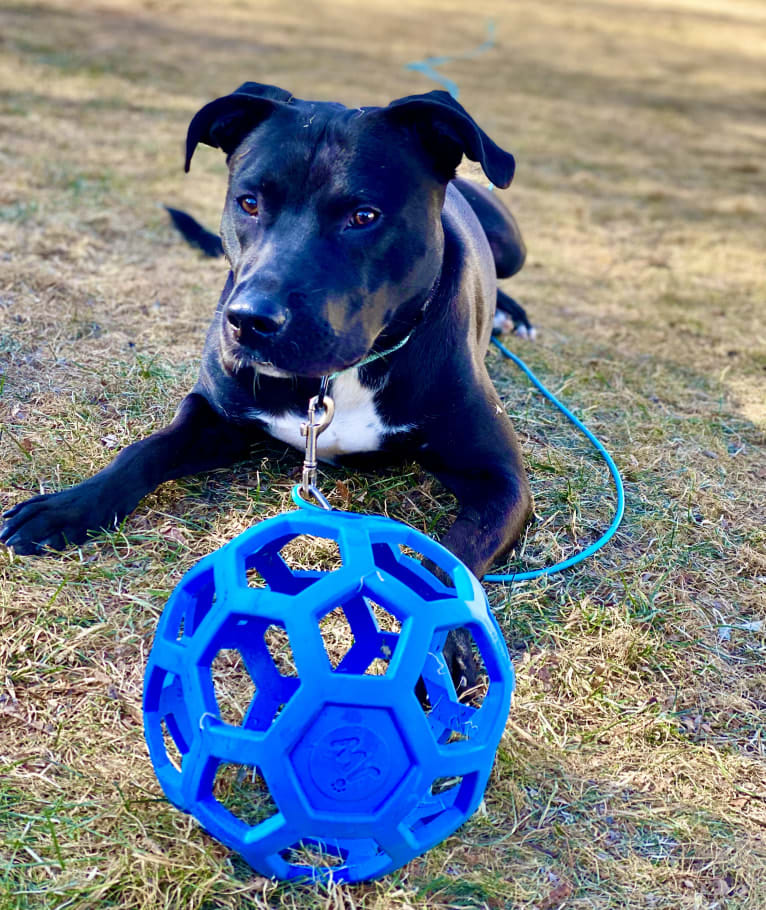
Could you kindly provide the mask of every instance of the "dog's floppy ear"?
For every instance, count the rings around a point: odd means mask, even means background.
[[[446,180],[451,179],[463,155],[481,164],[485,174],[496,185],[504,189],[511,183],[515,168],[515,162],[513,156],[496,145],[460,104],[444,91],[436,90],[424,94],[409,96],[394,101],[383,111],[399,121],[410,124],[416,131],[427,152],[437,166],[437,173]]]
[[[191,160],[197,145],[201,142],[215,148],[219,147],[228,155],[237,147],[247,133],[269,116],[277,105],[289,103],[293,98],[290,93],[278,87],[251,82],[246,82],[229,95],[223,96],[205,105],[192,119],[187,133],[185,171],[189,171]]]

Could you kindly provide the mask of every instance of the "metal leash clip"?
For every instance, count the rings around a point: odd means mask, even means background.
[[[300,489],[303,496],[313,496],[324,509],[331,510],[330,504],[317,487],[317,438],[330,424],[334,415],[334,401],[322,390],[319,395],[315,396],[310,400],[308,408],[308,420],[300,425],[301,435],[306,436],[306,448]]]

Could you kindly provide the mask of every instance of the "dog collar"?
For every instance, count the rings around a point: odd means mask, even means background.
[[[378,352],[372,352],[359,362],[351,366],[330,374],[328,379],[333,380],[350,371],[358,369],[378,359],[382,359],[392,354],[402,348],[410,339],[415,330],[413,328],[409,333],[394,346],[384,351]]]

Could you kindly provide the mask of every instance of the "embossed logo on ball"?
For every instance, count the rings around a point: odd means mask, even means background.
[[[390,772],[390,757],[387,745],[378,735],[368,728],[355,724],[335,728],[324,735],[312,750],[311,773],[314,783],[326,796],[341,800],[356,800],[375,789],[385,786]]]

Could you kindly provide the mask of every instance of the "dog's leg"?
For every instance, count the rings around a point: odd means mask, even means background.
[[[536,335],[536,330],[529,320],[525,310],[517,301],[502,291],[498,289],[496,309],[493,324],[493,331],[502,334],[513,331],[519,336],[533,340]]]
[[[441,542],[456,555],[479,577],[485,573],[494,560],[509,550],[521,534],[532,507],[532,500],[522,462],[520,448],[509,419],[493,390],[491,400],[483,401],[472,398],[468,407],[443,418],[446,425],[432,433],[420,460],[457,497],[460,508],[458,516]]]
[[[428,441],[421,455],[422,465],[433,473],[458,499],[459,511],[457,518],[441,541],[481,579],[494,560],[510,549],[519,537],[532,509],[532,499],[522,462],[521,451],[512,426],[487,374],[483,375],[478,387],[464,393],[463,406],[428,424]],[[468,635],[458,632],[450,635],[444,651],[458,692],[468,692],[476,684],[477,672]],[[443,389],[443,400],[452,403],[462,400],[448,389]]]
[[[520,271],[526,259],[526,248],[516,220],[501,200],[499,192],[491,192],[484,187],[472,181],[457,177],[453,182],[475,213],[488,239],[495,264],[497,278],[508,278]]]
[[[183,400],[171,424],[150,436],[127,447],[105,468],[91,478],[62,492],[38,496],[17,505],[5,513],[6,522],[0,529],[0,541],[20,555],[40,554],[47,549],[60,549],[82,543],[91,531],[113,528],[136,507],[141,499],[164,481],[200,471],[229,465],[246,456],[259,431],[253,426],[241,427],[227,421],[214,410],[203,396],[193,392]]]

